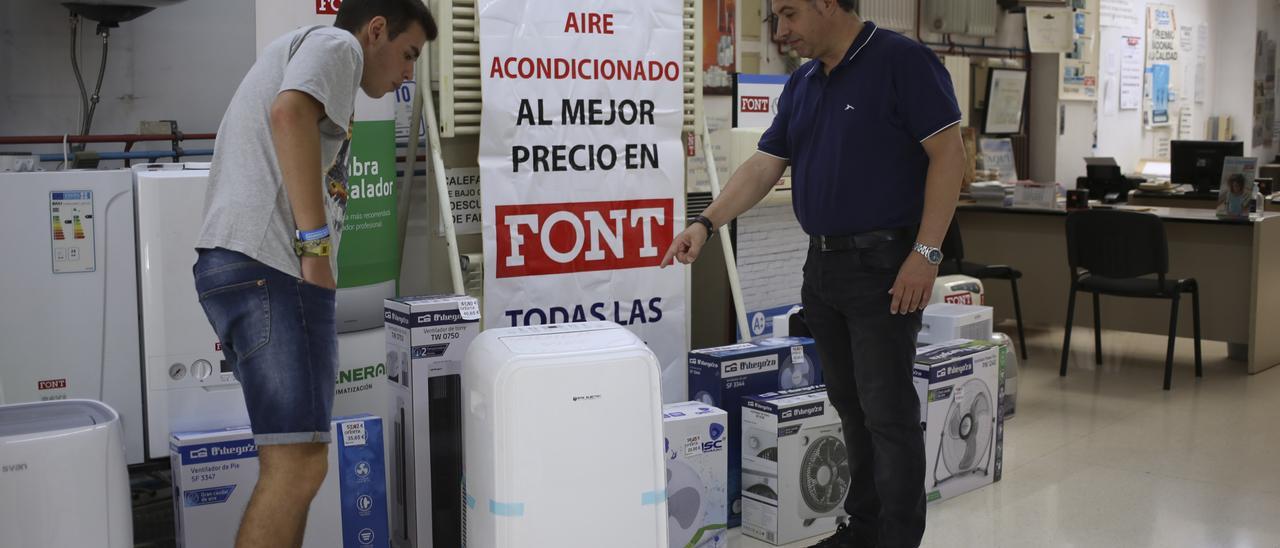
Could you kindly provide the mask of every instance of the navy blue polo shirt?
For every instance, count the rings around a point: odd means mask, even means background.
[[[817,58],[792,73],[782,92],[774,122],[759,141],[758,151],[790,161],[793,180],[793,209],[804,231],[812,235],[837,236],[918,225],[922,217],[926,177],[929,161],[921,142],[962,120],[950,76],[937,56],[927,47],[900,34],[877,27],[868,20],[841,63],[828,76]]]

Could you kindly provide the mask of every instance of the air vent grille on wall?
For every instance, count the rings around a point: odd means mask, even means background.
[[[914,36],[917,14],[917,0],[861,0],[859,13],[864,19],[874,21],[878,26],[896,31],[909,36]]]
[[[978,36],[994,36],[999,13],[998,0],[924,0],[921,21],[922,31],[944,34],[960,34]]]

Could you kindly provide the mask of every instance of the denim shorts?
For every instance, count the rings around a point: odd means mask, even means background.
[[[198,258],[193,270],[199,300],[222,346],[223,353],[242,389],[255,442],[260,445],[304,443],[328,443],[338,361],[335,310],[335,291],[311,284],[263,264],[243,254],[221,248],[198,250]]]

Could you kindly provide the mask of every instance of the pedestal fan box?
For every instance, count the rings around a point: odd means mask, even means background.
[[[946,500],[1000,480],[1003,442],[1003,417],[1000,406],[1004,370],[1000,345],[989,341],[956,340],[918,349],[914,373],[916,390],[921,402],[921,419],[925,437],[926,463],[925,489],[929,503]]]

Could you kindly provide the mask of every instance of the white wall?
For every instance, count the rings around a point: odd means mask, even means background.
[[[1218,61],[1213,78],[1216,88],[1215,115],[1232,116],[1237,140],[1243,141],[1245,150],[1249,151],[1252,145],[1253,91],[1258,7],[1259,3],[1274,2],[1274,0],[1231,1],[1229,2],[1215,2],[1211,32],[1217,48],[1214,57]]]
[[[1246,4],[1252,5],[1257,0],[1171,0],[1144,2],[1140,0],[1134,4],[1141,9],[1139,27],[1132,29],[1103,28],[1100,33],[1104,46],[1101,52],[1101,61],[1105,67],[1107,54],[1115,55],[1119,67],[1119,45],[1124,35],[1145,37],[1146,4],[1165,4],[1175,6],[1176,25],[1196,28],[1203,22],[1208,22],[1209,28],[1206,92],[1204,104],[1194,103],[1194,89],[1181,90],[1179,106],[1191,102],[1194,120],[1193,139],[1204,138],[1204,124],[1209,116],[1222,113],[1219,103],[1236,101],[1230,96],[1222,96],[1218,90],[1230,88],[1249,90],[1251,79],[1243,80],[1229,68],[1223,73],[1223,64],[1232,65],[1241,55],[1248,56],[1247,65],[1252,74],[1252,53],[1241,53],[1246,49],[1252,51],[1252,30],[1238,30],[1240,25],[1248,25],[1252,17],[1242,20],[1228,14]],[[1155,157],[1158,131],[1143,128],[1142,110],[1118,110],[1110,114],[1104,104],[1098,107],[1098,140],[1097,155],[1114,157],[1125,172],[1136,170],[1140,159]],[[1195,70],[1195,49],[1191,53],[1180,52],[1183,75]],[[1176,138],[1177,125],[1166,130],[1172,138]],[[1080,172],[1084,169],[1083,160],[1076,158]],[[1219,84],[1223,82],[1240,82],[1238,86]],[[1239,106],[1247,110],[1249,106],[1246,101]],[[1118,91],[1111,99],[1118,102]]]
[[[136,133],[141,120],[177,119],[183,132],[214,132],[238,84],[254,61],[254,0],[192,0],[152,12],[112,30],[107,71],[92,128],[93,133]],[[0,3],[0,135],[53,134],[78,130],[79,94],[70,64],[68,14],[59,2],[47,0],[5,0]],[[81,69],[90,93],[97,73],[101,44],[92,21],[81,25]],[[119,150],[119,144],[99,150]]]

